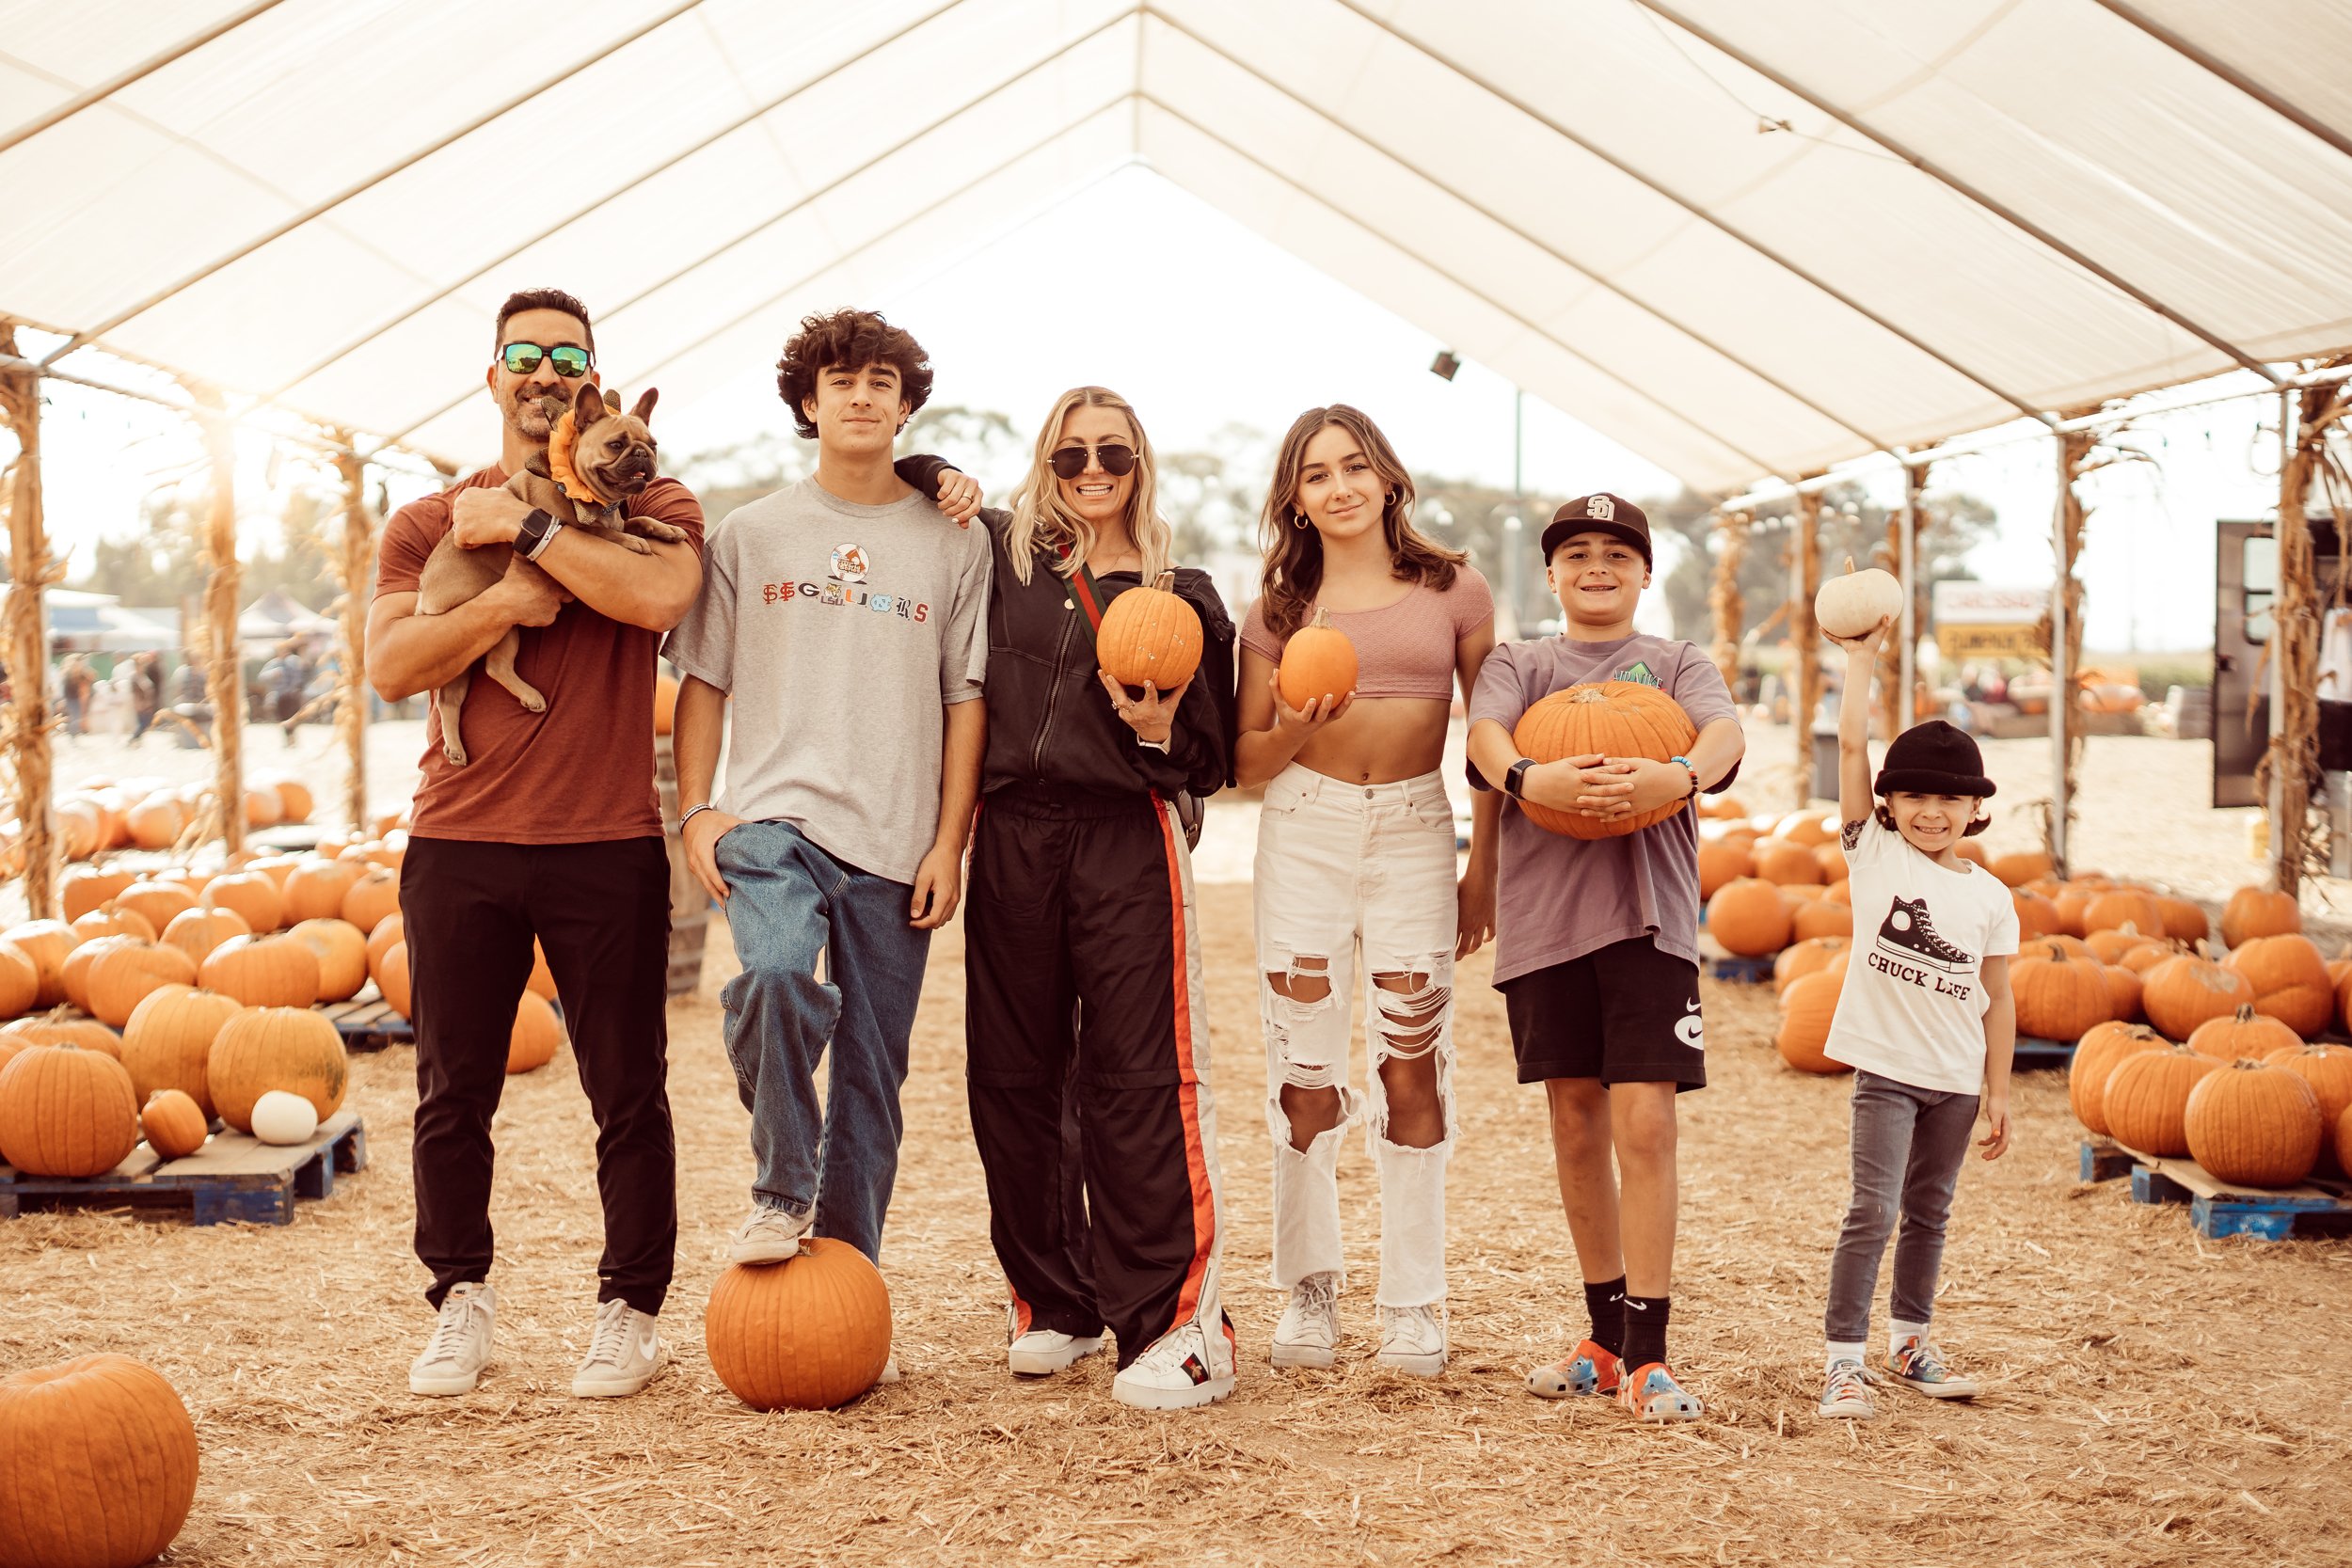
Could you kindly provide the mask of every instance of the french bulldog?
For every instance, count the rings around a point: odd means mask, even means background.
[[[542,400],[551,427],[568,411],[575,433],[565,483],[558,482],[546,451],[538,452],[505,486],[510,492],[565,524],[641,554],[652,554],[650,540],[677,543],[688,536],[673,525],[631,515],[631,505],[657,475],[657,446],[647,422],[659,393],[649,388],[628,413],[592,386],[583,385],[568,406],[560,396]],[[467,549],[447,533],[435,546],[420,577],[417,614],[444,614],[485,592],[507,572],[513,548],[505,543]],[[532,713],[546,711],[544,695],[519,677],[514,664],[519,650],[519,628],[511,628],[480,660],[480,668]],[[469,760],[461,736],[460,713],[473,674],[470,666],[438,689],[437,697],[443,753],[452,766],[466,767]]]

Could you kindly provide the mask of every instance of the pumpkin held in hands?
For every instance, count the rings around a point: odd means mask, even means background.
[[[1901,615],[1903,601],[1902,586],[1892,574],[1875,567],[1855,571],[1851,556],[1846,558],[1846,574],[1824,580],[1815,594],[1815,617],[1820,628],[1830,637],[1851,639],[1867,635],[1883,621],[1892,621]]]
[[[1696,728],[1678,704],[1660,688],[1635,682],[1611,681],[1578,685],[1549,695],[1526,710],[1514,728],[1513,738],[1521,754],[1541,764],[1589,754],[1665,761],[1688,753],[1697,737]],[[1678,798],[1652,811],[1608,820],[1551,809],[1522,800],[1518,807],[1535,824],[1556,833],[1586,840],[1631,834],[1681,812],[1687,800]]]
[[[1138,688],[1151,683],[1162,693],[1170,692],[1189,679],[1199,666],[1203,649],[1203,629],[1197,610],[1173,591],[1174,571],[1162,571],[1153,585],[1141,585],[1120,594],[1104,611],[1096,639],[1100,667],[1122,686]]]
[[[1355,689],[1359,671],[1359,658],[1352,641],[1331,625],[1328,610],[1319,606],[1311,622],[1293,634],[1285,644],[1278,672],[1279,687],[1284,703],[1294,709],[1303,710],[1310,703],[1327,696],[1336,703]]]

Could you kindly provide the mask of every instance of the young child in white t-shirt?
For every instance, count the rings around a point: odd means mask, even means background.
[[[1885,1378],[1935,1399],[1970,1398],[1979,1386],[1948,1370],[1929,1336],[1950,1204],[1981,1101],[1990,1132],[1979,1142],[1985,1160],[1998,1158],[2009,1143],[2009,1087],[2016,1028],[2008,961],[2018,948],[2019,924],[2008,887],[1956,852],[1963,838],[1983,831],[1982,800],[1995,792],[1972,738],[1940,719],[1915,725],[1892,741],[1874,786],[1868,762],[1869,690],[1879,647],[1889,628],[1886,623],[1860,639],[1835,639],[1849,656],[1839,720],[1841,842],[1851,871],[1854,939],[1824,1053],[1856,1069],[1852,1099],[1852,1196],[1832,1262],[1826,1318],[1826,1386],[1819,1407],[1821,1416],[1868,1419],[1875,1414],[1866,1356],[1879,1265],[1899,1216]]]

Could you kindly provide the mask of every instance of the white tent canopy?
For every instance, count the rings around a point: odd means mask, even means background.
[[[688,403],[773,354],[800,313],[873,296],[1137,160],[1694,485],[1716,494],[2047,410],[2352,346],[2352,0],[577,0],[557,8],[448,0],[0,0],[0,313],[87,344],[183,372],[336,424],[463,460],[487,456],[480,372],[496,308],[511,288],[558,282],[591,304],[606,383]]]

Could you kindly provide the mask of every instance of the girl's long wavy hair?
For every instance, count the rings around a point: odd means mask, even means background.
[[[1156,510],[1155,452],[1131,404],[1116,393],[1100,386],[1076,387],[1061,395],[1038,432],[1030,468],[1016,494],[1005,546],[1016,577],[1025,586],[1030,581],[1034,557],[1041,550],[1053,559],[1053,569],[1065,578],[1073,576],[1097,541],[1093,527],[1065,504],[1050,462],[1071,410],[1082,406],[1118,409],[1132,430],[1136,456],[1127,518],[1128,530],[1140,553],[1142,580],[1148,585],[1169,564],[1173,530]]]
[[[1417,531],[1410,520],[1415,493],[1410,477],[1390,442],[1368,416],[1349,404],[1311,408],[1297,418],[1282,440],[1262,517],[1262,588],[1267,626],[1277,637],[1286,637],[1304,625],[1323,579],[1324,560],[1320,534],[1311,525],[1301,523],[1297,497],[1308,445],[1323,429],[1339,426],[1355,438],[1385,490],[1382,525],[1395,577],[1443,592],[1451,588],[1467,553],[1447,548]]]

